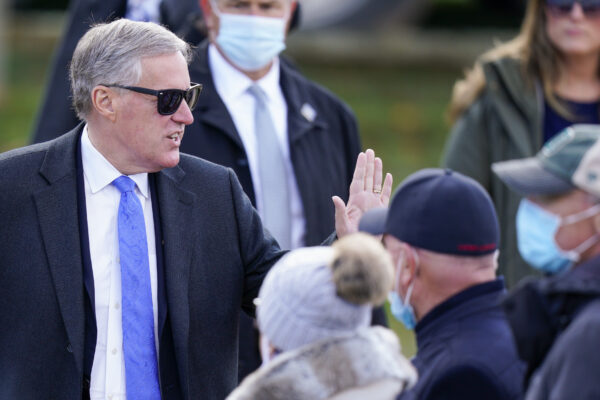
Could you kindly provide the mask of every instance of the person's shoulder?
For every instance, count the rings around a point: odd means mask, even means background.
[[[186,174],[208,176],[217,178],[221,178],[229,174],[230,169],[221,165],[212,162],[196,156],[184,153],[180,153],[180,160],[178,166],[179,168],[183,169]]]
[[[35,144],[9,150],[0,154],[0,162],[2,164],[26,162],[27,159],[36,158],[42,156],[47,151],[49,146],[49,142],[42,142],[44,143]]]
[[[45,142],[30,145],[10,150],[0,154],[0,168],[4,171],[10,171],[11,168],[17,168],[21,169],[29,167],[39,169],[49,150],[53,146],[59,145],[65,139],[62,137]]]
[[[527,69],[525,68],[521,59],[513,56],[505,56],[491,60],[483,61],[482,64],[486,84],[483,93],[500,93],[509,94],[513,96],[533,95],[535,92],[535,85],[533,85],[534,80],[526,74]]]
[[[600,357],[597,352],[590,350],[596,347],[600,330],[600,300],[594,300],[581,311],[556,340],[549,351],[545,356],[544,362],[534,375],[529,385],[527,399],[537,399],[548,398],[548,393],[552,392],[553,398],[572,398],[576,392],[578,398],[587,399],[598,398],[598,386],[595,381],[600,364]]]
[[[517,72],[517,71],[521,72],[523,69],[523,61],[519,58],[514,56],[506,55],[505,56],[488,59],[484,59],[480,61],[484,69],[491,68],[499,69],[504,71]]]
[[[585,319],[589,319],[590,322],[595,324],[599,324],[600,322],[600,298],[598,298],[590,303],[590,304],[586,306],[586,308],[582,311],[581,315],[583,315]]]
[[[236,198],[241,195],[241,188],[235,174],[231,169],[191,155],[180,153],[180,159],[178,165],[158,172],[159,182],[171,182],[180,189],[191,193],[204,199],[208,198],[221,200],[226,199]]]
[[[600,366],[600,357],[597,353],[588,351],[596,345],[600,331],[600,300],[597,299],[584,306],[565,330],[558,338],[550,351],[548,358],[548,363],[557,362],[564,365],[570,365],[584,362],[588,365],[593,365]]]
[[[72,174],[74,170],[74,166],[77,138],[78,138],[77,131],[74,130],[57,138],[49,141],[14,149],[0,154],[0,168],[3,172],[0,176],[0,185],[12,185],[16,183],[24,187],[31,189],[38,184],[47,184],[48,181],[59,179],[67,174]]]
[[[571,339],[580,343],[583,341],[587,343],[591,341],[595,342],[597,339],[597,335],[600,331],[600,299],[597,299],[586,305],[577,315],[574,319],[565,333],[565,335],[570,334]]]

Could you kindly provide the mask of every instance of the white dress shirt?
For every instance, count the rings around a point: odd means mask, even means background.
[[[119,260],[118,227],[117,220],[121,193],[111,182],[122,174],[90,143],[87,124],[82,132],[81,145],[89,241],[95,293],[95,308],[97,331],[97,339],[91,375],[90,396],[92,400],[97,399],[122,400],[126,399],[125,367],[122,346],[121,291],[121,276]],[[136,183],[135,192],[141,202],[143,210],[147,237],[154,318],[155,339],[158,344],[157,323],[158,316],[157,299],[157,270],[153,215],[147,173],[128,176]]]
[[[255,82],[231,65],[220,53],[212,43],[209,47],[209,64],[217,92],[222,99],[230,114],[242,141],[247,156],[255,194],[257,210],[262,217],[263,213],[261,186],[258,165],[258,144],[256,138],[254,118],[255,98],[247,91],[252,84],[257,84],[266,94],[269,111],[273,122],[285,162],[288,190],[290,195],[291,229],[291,242],[292,248],[303,247],[306,228],[303,207],[292,163],[290,157],[287,122],[287,105],[279,83],[280,74],[279,59],[275,58],[272,67],[264,77]]]

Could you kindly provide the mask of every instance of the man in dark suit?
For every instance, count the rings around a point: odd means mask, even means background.
[[[85,123],[55,140],[0,154],[0,254],[0,377],[0,398],[15,399],[63,398],[122,399],[223,399],[237,384],[237,326],[240,309],[253,314],[253,303],[265,273],[281,255],[278,245],[263,228],[259,218],[231,170],[178,152],[185,126],[191,124],[199,87],[190,83],[187,67],[189,47],[169,31],[155,24],[120,20],[93,28],[82,38],[75,51],[70,72],[75,108]],[[356,229],[356,217],[369,207],[386,204],[391,190],[391,177],[381,182],[381,169],[371,151],[359,156],[349,204],[338,204],[339,236]]]
[[[208,30],[208,40],[200,45],[190,66],[191,80],[204,84],[203,95],[194,114],[195,123],[188,128],[189,133],[182,145],[182,152],[198,156],[233,169],[246,193],[261,215],[263,221],[283,248],[294,248],[321,243],[334,228],[334,209],[330,201],[334,194],[346,198],[356,156],[361,150],[356,120],[350,109],[331,93],[307,79],[278,54],[285,46],[286,31],[297,4],[292,0],[230,2],[219,0],[202,0],[201,5]],[[257,334],[253,321],[243,317],[241,322],[240,365],[240,380],[260,365]],[[272,145],[261,119],[270,120],[276,143]],[[385,324],[385,317],[380,308],[375,314],[375,322]],[[279,164],[270,160],[277,152],[280,156]],[[279,212],[271,218],[266,211],[274,209]],[[264,98],[258,98],[255,91],[260,92]],[[272,171],[281,173],[274,178]]]
[[[294,0],[251,0],[238,7],[234,2],[202,0],[202,6],[208,31],[209,40],[200,45],[190,66],[191,81],[203,83],[203,95],[194,113],[195,123],[188,128],[189,133],[182,145],[182,152],[198,156],[231,168],[235,171],[246,193],[262,215],[262,206],[271,191],[288,191],[288,204],[280,205],[290,208],[291,220],[287,241],[275,235],[279,242],[286,242],[289,248],[320,244],[331,232],[334,225],[334,215],[330,197],[339,194],[346,198],[360,144],[356,121],[350,109],[332,94],[304,77],[286,61],[277,56],[285,46],[285,31],[296,5]],[[256,108],[266,108],[274,126],[281,150],[285,172],[283,187],[274,187],[263,184],[260,170],[261,148],[265,146],[265,139],[257,133]],[[255,85],[266,97],[266,107],[249,90]],[[262,25],[277,21],[278,27],[260,31]]]
[[[79,124],[79,120],[71,105],[71,99],[68,73],[70,61],[78,41],[93,24],[105,22],[125,17],[130,18],[140,18],[165,25],[174,32],[180,32],[184,34],[191,30],[193,22],[192,16],[200,15],[200,9],[196,0],[170,0],[150,1],[144,2],[155,8],[143,13],[135,11],[133,4],[141,2],[122,0],[71,0],[68,12],[68,17],[62,39],[55,52],[45,93],[39,109],[35,126],[32,135],[32,143],[38,143],[53,139],[72,129]]]

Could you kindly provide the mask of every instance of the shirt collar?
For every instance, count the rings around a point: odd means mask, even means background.
[[[264,91],[268,99],[272,99],[278,94],[280,77],[279,58],[275,57],[271,67],[267,74],[256,82],[253,81],[244,74],[229,63],[215,46],[211,43],[208,50],[209,54],[209,64],[215,86],[219,94],[223,99],[225,103],[233,100],[244,94],[252,84],[256,84]]]
[[[89,184],[92,193],[95,194],[109,185],[117,178],[122,175],[93,145],[89,138],[87,123],[84,127],[81,138],[81,147],[83,171],[86,179]],[[149,194],[148,179],[148,173],[139,173],[141,174],[128,175],[136,184],[141,194],[147,199]]]

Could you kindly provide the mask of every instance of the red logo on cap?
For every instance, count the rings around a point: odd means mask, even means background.
[[[496,245],[495,243],[491,243],[489,244],[478,245],[472,244],[461,244],[457,246],[458,250],[461,251],[475,252],[476,251],[487,251],[496,249]]]

